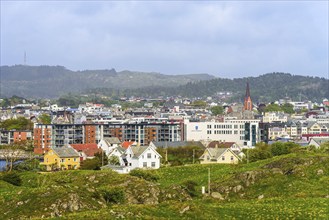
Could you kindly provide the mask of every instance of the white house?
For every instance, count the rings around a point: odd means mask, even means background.
[[[135,146],[131,146],[126,150],[124,159],[125,163],[126,166],[131,167],[131,169],[141,168],[143,169],[147,168],[156,169],[160,168],[160,162],[161,156],[153,147],[149,146],[139,146],[133,147]]]
[[[219,163],[230,164],[237,164],[240,160],[241,162],[241,158],[234,153],[230,148],[207,148],[199,159],[201,164]]]
[[[121,142],[120,141],[117,137],[112,137],[114,138],[105,138],[101,140],[98,144],[98,147],[102,149],[106,154],[107,155],[108,155],[117,147],[121,146]]]
[[[329,137],[314,137],[309,141],[309,145],[313,145],[317,148],[319,148],[321,144],[328,142],[329,142]]]

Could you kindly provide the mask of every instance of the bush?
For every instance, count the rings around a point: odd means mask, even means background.
[[[197,191],[196,187],[198,186],[197,182],[196,182],[192,180],[187,180],[183,182],[182,185],[184,188],[188,193],[191,197],[193,197],[197,196]]]
[[[41,170],[40,165],[39,166],[40,162],[38,159],[29,159],[14,165],[13,170],[22,171],[37,171]]]
[[[131,176],[135,176],[145,180],[155,182],[159,180],[159,176],[155,173],[154,172],[153,170],[151,174],[151,171],[147,171],[139,169],[135,169],[133,170],[129,173]]]
[[[97,158],[92,158],[94,159],[87,159],[82,162],[80,168],[82,170],[100,170],[101,165],[101,161]]]
[[[272,144],[270,150],[271,148],[271,152],[273,156],[277,156],[285,154],[289,154],[291,152],[291,148],[288,145],[288,144],[280,142],[277,142]]]
[[[115,188],[106,189],[102,189],[100,192],[100,193],[102,197],[106,202],[107,203],[117,204],[121,204],[124,203],[125,199],[125,194],[123,189],[119,187],[113,187]]]
[[[259,160],[268,159],[266,158],[271,158],[272,156],[271,152],[267,150],[264,150],[258,149],[257,148],[255,149],[248,150],[248,153],[246,154],[248,158],[245,159],[249,159],[250,162],[254,162]]]
[[[20,186],[22,183],[21,177],[16,173],[14,172],[8,172],[10,173],[6,173],[0,178],[4,181],[16,186]]]

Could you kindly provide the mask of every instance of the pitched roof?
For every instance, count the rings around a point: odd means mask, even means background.
[[[134,141],[125,141],[120,145],[124,148],[127,149],[127,148],[135,143]]]
[[[210,148],[217,148],[215,147],[220,148],[229,148],[234,144],[236,143],[234,142],[225,142],[213,141],[209,143],[207,147]]]
[[[60,158],[75,157],[79,157],[79,155],[77,151],[73,148],[66,146],[62,146],[64,147],[53,147],[52,149]]]
[[[72,146],[75,150],[84,152],[88,157],[92,157],[93,156],[97,153],[101,152],[101,150],[102,149],[98,148],[97,144],[70,144],[70,146]]]
[[[137,146],[135,147],[131,147],[132,151],[133,151],[134,157],[138,157],[150,146]]]
[[[172,147],[174,148],[179,147],[192,146],[196,146],[204,148],[206,147],[199,141],[178,141],[170,142],[162,141],[158,142],[156,141],[151,142],[158,148],[165,148]]]
[[[108,138],[104,138],[104,141],[109,144],[120,144],[121,143],[119,139],[116,137],[112,137]]]
[[[324,143],[329,142],[329,138],[327,137],[328,138],[324,137],[314,137],[310,140],[316,141],[315,142],[320,145]]]
[[[209,155],[210,154],[212,159],[216,159],[222,155],[227,149],[228,148],[208,148],[207,150],[209,151]]]

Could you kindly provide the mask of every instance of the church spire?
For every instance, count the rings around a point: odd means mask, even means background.
[[[250,97],[250,93],[249,82],[247,82],[246,91],[245,98]]]
[[[253,107],[252,106],[252,101],[250,96],[250,92],[249,83],[248,81],[246,87],[246,92],[244,100],[244,110],[247,110],[252,111]]]

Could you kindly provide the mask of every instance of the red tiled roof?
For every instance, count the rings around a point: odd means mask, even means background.
[[[91,157],[95,155],[95,153],[101,152],[101,150],[102,149],[98,148],[97,144],[70,144],[75,150],[84,152],[88,157]]]
[[[132,141],[125,141],[121,144],[122,146],[122,147],[126,149],[130,146],[136,142]]]

